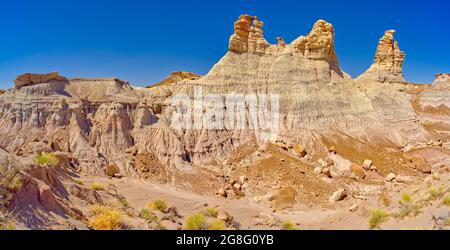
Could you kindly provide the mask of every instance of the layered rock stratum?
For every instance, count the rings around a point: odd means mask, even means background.
[[[228,50],[222,59],[204,76],[186,72],[174,72],[167,79],[147,88],[136,87],[118,78],[66,78],[56,73],[19,75],[15,81],[15,87],[0,95],[0,147],[8,154],[26,158],[43,151],[64,152],[74,159],[73,166],[78,172],[103,177],[108,166],[117,166],[121,176],[154,180],[175,186],[206,193],[214,191],[222,180],[208,171],[231,171],[238,154],[250,143],[265,144],[257,138],[259,129],[176,129],[171,126],[171,118],[175,109],[170,100],[175,94],[192,94],[195,87],[202,87],[203,94],[276,94],[280,96],[280,131],[273,143],[283,142],[281,149],[293,145],[313,162],[327,156],[334,165],[325,163],[318,170],[330,177],[349,176],[352,169],[362,169],[351,164],[362,160],[356,153],[371,155],[374,151],[401,155],[402,162],[405,158],[401,149],[409,145],[417,145],[439,140],[441,145],[449,141],[450,78],[448,74],[437,75],[436,81],[430,85],[409,84],[404,81],[402,67],[405,56],[394,37],[395,30],[388,30],[379,41],[373,65],[355,80],[341,69],[335,49],[333,25],[323,20],[317,21],[308,34],[287,43],[280,37],[277,44],[269,44],[263,34],[264,23],[257,17],[242,14],[234,24],[234,32],[230,37]],[[425,173],[442,162],[448,156],[448,150],[436,150],[431,153],[433,161],[421,163]],[[56,197],[55,208],[77,213],[64,205],[65,199]],[[304,175],[309,177],[314,171],[305,170]],[[379,163],[386,164],[379,153]],[[390,166],[379,171],[396,169]],[[302,184],[295,180],[292,185]],[[418,168],[411,160],[414,170]],[[371,178],[378,179],[373,173]]]

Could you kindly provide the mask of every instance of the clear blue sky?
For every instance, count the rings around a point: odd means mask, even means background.
[[[396,29],[400,46],[407,54],[405,73],[407,80],[415,82],[432,82],[435,73],[450,72],[450,0],[400,1],[385,0],[369,1],[343,0],[339,1],[251,0],[168,0],[164,1],[110,0],[0,0],[0,88],[10,88],[16,75],[26,72],[44,72],[57,71],[68,77],[104,77],[117,76],[136,85],[146,85],[160,80],[173,71],[183,70],[204,74],[226,53],[229,36],[233,33],[233,23],[239,14],[246,13],[257,15],[266,23],[265,36],[271,43],[275,43],[275,37],[282,36],[288,43],[300,35],[307,34],[317,19],[325,19],[334,25],[336,33],[336,48],[342,69],[355,77],[364,71],[372,62],[378,40],[386,29]]]

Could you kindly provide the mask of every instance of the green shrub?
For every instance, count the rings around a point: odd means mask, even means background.
[[[158,220],[157,216],[150,211],[150,209],[145,208],[141,210],[139,214],[139,217],[148,221],[156,221]]]
[[[121,215],[119,211],[113,208],[105,206],[103,206],[95,205],[91,207],[91,212],[93,215],[89,220],[89,226],[94,229],[97,230],[117,230],[121,228],[122,226],[122,222]]]
[[[209,223],[208,224],[208,230],[224,230],[226,229],[226,225],[224,221],[219,219],[217,219]]]
[[[291,222],[289,221],[285,221],[282,223],[282,227],[281,225],[282,230],[298,230],[297,226]]]
[[[428,191],[429,197],[431,200],[436,200],[441,194],[441,189],[436,189],[435,187],[431,187]]]
[[[7,167],[0,165],[0,186],[11,191],[16,191],[20,189],[22,187],[23,183],[23,176],[21,172],[20,173],[20,168],[19,166],[15,166]]]
[[[443,204],[446,206],[450,206],[450,195],[446,195],[443,200]]]
[[[371,212],[371,214],[369,220],[369,228],[372,229],[380,229],[382,223],[386,222],[387,221],[389,217],[388,213],[381,209],[373,209]]]
[[[20,166],[12,165],[8,167],[4,166],[5,165],[0,165],[0,197],[5,197],[2,199],[0,199],[0,206],[8,207],[10,203],[14,198],[16,193],[23,185],[24,180],[23,175],[20,171]]]
[[[99,191],[104,190],[104,186],[102,184],[94,182],[93,184],[92,182],[91,188],[96,191]]]
[[[209,208],[205,209],[204,213],[206,216],[216,218],[218,213],[218,211],[214,208]]]
[[[149,204],[148,207],[149,208],[154,210],[158,210],[162,212],[167,212],[168,207],[166,203],[163,199],[157,198],[154,202]]]
[[[186,221],[186,225],[185,226],[187,230],[204,230],[208,228],[208,223],[207,225],[206,219],[203,214],[196,214],[189,216]]]
[[[52,167],[54,167],[58,165],[59,161],[57,157],[52,153],[48,153],[42,152],[41,154],[37,154],[34,159],[34,162],[39,165],[46,165]]]
[[[401,201],[400,199],[400,204],[402,204],[402,205],[410,203],[412,199],[410,194],[406,193],[405,192],[402,196]]]

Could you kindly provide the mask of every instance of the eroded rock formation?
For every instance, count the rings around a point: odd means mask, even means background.
[[[308,36],[301,36],[289,44],[280,39],[278,44],[270,45],[263,37],[263,23],[256,17],[242,15],[234,25],[235,33],[231,36],[229,51],[204,77],[185,72],[175,72],[162,83],[150,88],[136,88],[118,78],[77,78],[68,80],[56,74],[29,74],[18,77],[19,88],[9,90],[0,97],[0,147],[26,156],[32,152],[27,145],[39,144],[52,149],[70,152],[78,160],[81,171],[102,175],[108,165],[115,164],[124,176],[139,176],[139,159],[151,158],[155,165],[170,169],[188,169],[210,162],[222,164],[237,147],[255,138],[258,130],[246,129],[242,130],[174,129],[170,123],[174,107],[170,105],[173,94],[183,93],[192,94],[194,86],[202,86],[204,95],[211,93],[222,94],[236,93],[245,94],[276,94],[280,96],[280,123],[279,139],[303,145],[313,154],[328,151],[321,138],[334,138],[338,135],[366,141],[377,140],[387,141],[393,145],[401,145],[408,141],[425,141],[430,136],[421,125],[420,117],[411,104],[412,95],[408,94],[409,87],[402,84],[390,84],[381,87],[379,75],[383,73],[382,81],[392,81],[400,72],[404,56],[393,39],[393,32],[387,32],[380,42],[376,57],[377,77],[355,82],[340,69],[334,46],[334,31],[332,25],[322,20],[317,21]],[[165,178],[165,170],[157,169],[161,176]],[[438,79],[447,79],[444,75]]]
[[[332,25],[323,20],[318,20],[314,25],[310,33],[305,37],[301,36],[291,43],[294,47],[296,52],[300,53],[309,59],[320,60],[324,60],[328,61],[332,63],[338,64],[337,56],[336,55],[334,45],[334,30]]]
[[[234,25],[234,34],[230,37],[229,46],[229,50],[238,53],[255,53],[259,54],[264,53],[269,44],[265,39],[263,35],[263,31],[264,23],[259,20],[257,16],[253,17],[249,15],[245,14],[240,16]]]
[[[376,52],[374,62],[370,68],[366,72],[359,76],[357,80],[362,81],[387,82],[405,82],[403,75],[403,71],[402,66],[405,59],[405,53],[400,50],[398,43],[394,38],[395,30],[388,30],[379,41]]]

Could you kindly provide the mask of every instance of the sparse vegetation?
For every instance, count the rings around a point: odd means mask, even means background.
[[[156,230],[165,230],[164,226],[161,223],[159,219],[150,209],[146,208],[143,208],[139,213],[139,217],[146,220],[148,224],[149,227]]]
[[[20,171],[20,166],[16,165],[8,164],[10,166],[4,165],[0,165],[0,197],[4,197],[0,201],[0,205],[7,207],[14,197],[14,195],[23,185],[23,175]]]
[[[284,221],[281,226],[281,229],[284,230],[298,230],[297,226],[293,223],[289,221]]]
[[[154,221],[158,219],[156,215],[151,212],[150,209],[145,208],[141,210],[139,214],[139,217],[148,221]]]
[[[45,165],[52,167],[56,167],[57,166],[59,162],[57,157],[52,153],[47,153],[43,152],[41,153],[36,155],[34,159],[34,162],[37,164],[42,166]]]
[[[96,191],[100,191],[104,190],[104,186],[102,184],[94,182],[93,184],[92,182],[91,188]]]
[[[443,200],[443,204],[446,206],[450,206],[450,195],[446,195]]]
[[[166,203],[163,199],[159,198],[153,202],[149,204],[148,203],[148,208],[153,210],[157,210],[163,212],[167,212],[168,207]]]
[[[225,222],[223,220],[217,219],[209,223],[208,224],[208,230],[225,230],[227,228]]]
[[[205,209],[204,213],[206,216],[216,218],[218,213],[218,211],[214,208],[210,208],[212,207]]]
[[[437,199],[442,197],[445,193],[445,189],[444,186],[440,186],[439,188],[431,187],[430,187],[428,191],[429,199],[433,201]]]
[[[406,193],[405,192],[402,196],[401,201],[400,199],[400,204],[403,205],[408,204],[410,203],[412,199],[410,194]]]
[[[206,219],[203,214],[195,214],[193,215],[192,215],[187,218],[185,228],[188,230],[204,230],[208,228],[208,223],[207,225]]]
[[[117,230],[121,228],[122,224],[121,215],[119,211],[113,208],[105,206],[95,205],[91,207],[91,212],[93,216],[89,219],[89,226],[94,229],[97,230]]]
[[[15,230],[15,224],[12,218],[8,214],[4,214],[0,212],[0,230]]]
[[[381,224],[387,221],[389,217],[389,215],[386,211],[376,208],[378,209],[373,209],[371,212],[369,220],[369,228],[372,229],[379,229],[381,228]]]

